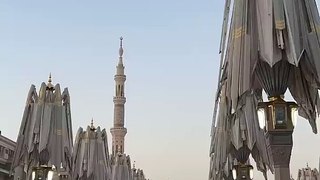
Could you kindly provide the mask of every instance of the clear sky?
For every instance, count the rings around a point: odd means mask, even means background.
[[[71,95],[71,105],[74,134],[79,127],[88,125],[93,116],[95,124],[107,129],[112,128],[113,118],[113,104],[115,67],[118,60],[119,37],[124,36],[124,60],[127,78],[126,89],[126,125],[128,132],[126,139],[126,151],[139,168],[143,168],[147,176],[153,180],[206,180],[208,176],[209,159],[210,131],[213,103],[218,72],[219,57],[218,50],[224,4],[224,0],[204,0],[200,2],[194,0],[174,1],[170,0],[152,1],[148,0],[122,1],[109,1],[61,0],[49,1],[33,0],[23,1],[1,0],[0,6],[0,129],[3,135],[16,140],[28,91],[31,84],[35,84],[39,89],[40,83],[48,80],[48,73],[52,73],[54,83],[60,83],[62,87],[68,87]],[[294,134],[294,147],[291,167],[293,175],[297,177],[297,169],[305,166],[308,161],[310,167],[318,167],[318,158],[320,154],[319,136],[312,133],[307,121],[300,120]],[[257,179],[262,179],[261,175],[256,174]],[[112,139],[109,133],[109,145]]]

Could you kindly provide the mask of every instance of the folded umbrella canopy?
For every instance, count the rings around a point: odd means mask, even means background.
[[[73,158],[73,171],[72,180],[111,180],[111,164],[109,156],[108,144],[107,139],[107,134],[104,128],[101,132],[100,127],[95,128],[92,123],[91,127],[88,126],[86,132],[80,127],[77,133],[75,142]]]
[[[308,167],[304,168],[298,170],[298,175],[296,180],[305,180],[309,179],[312,180],[316,180],[320,178],[320,176],[319,172],[316,168],[312,169],[307,165],[307,166]]]
[[[234,0],[234,7],[230,26],[228,43],[226,47],[227,51],[224,59],[226,66],[228,92],[226,95],[230,97],[231,102],[232,112],[236,112],[240,104],[238,101],[249,92],[259,89],[264,89],[270,97],[283,95],[288,88],[296,101],[300,108],[300,115],[309,120],[313,130],[316,134],[316,112],[319,112],[319,98],[317,90],[320,86],[319,73],[320,75],[320,50],[318,33],[320,18],[314,0],[251,0]]]
[[[70,98],[67,88],[61,93],[59,84],[53,86],[51,83],[51,76],[48,84],[42,83],[39,94],[37,94],[35,86],[33,84],[29,91],[25,108],[18,136],[16,149],[12,165],[12,169],[14,170],[14,178],[22,180],[31,177],[32,167],[43,165],[61,167],[57,169],[58,173],[62,169],[68,173],[71,173],[71,158],[73,142],[72,131],[70,105]]]
[[[247,164],[250,153],[256,162],[258,170],[262,171],[266,177],[266,172],[270,166],[270,161],[266,147],[266,141],[263,130],[260,129],[257,119],[256,111],[254,106],[257,102],[254,94],[250,95],[247,95],[245,100],[241,100],[242,104],[241,109],[231,115],[231,107],[227,105],[229,101],[227,96],[225,96],[226,90],[224,82],[221,92],[217,122],[213,127],[213,131],[210,152],[210,165],[209,180],[215,180],[228,179],[231,175],[231,171],[234,165],[238,163]]]
[[[257,75],[260,85],[270,97],[283,95],[289,87],[292,96],[299,106],[299,115],[308,119],[314,133],[317,133],[316,120],[319,111],[320,105],[318,90],[320,86],[319,80],[320,70],[320,52],[319,29],[320,19],[315,0],[270,0],[266,1],[262,0],[257,0],[256,8],[258,9],[257,17],[257,24],[259,37],[254,40],[259,42],[259,57],[256,61],[255,72],[253,75]]]
[[[135,166],[132,170],[132,174],[133,180],[147,180],[145,177],[144,173],[142,169],[136,169]]]
[[[234,159],[245,164],[251,152],[257,163],[259,169],[265,173],[270,163],[268,157],[265,140],[263,132],[259,127],[256,112],[257,94],[252,87],[259,87],[257,79],[253,76],[255,64],[258,57],[258,42],[254,39],[258,37],[256,22],[256,1],[240,0],[233,1],[233,8],[230,25],[228,42],[226,46],[226,55],[222,54],[223,60],[223,71],[219,80],[219,91],[220,103],[215,105],[219,107],[217,119],[217,127],[214,123],[212,138],[211,158],[216,162],[211,162],[212,167],[210,175],[211,179],[221,179],[221,176],[227,176],[231,169]],[[230,1],[225,7],[230,6]]]
[[[269,97],[282,96],[288,88],[299,107],[299,115],[309,120],[313,132],[317,133],[316,123],[315,121],[320,111],[320,104],[318,92],[320,79],[320,44],[319,40],[320,20],[315,0],[226,0],[226,4],[220,52],[222,56],[218,89],[213,120],[212,134],[210,178],[225,171],[225,167],[229,167],[228,163],[229,159],[228,153],[232,154],[238,161],[244,161],[251,153],[257,163],[259,169],[265,172],[270,164],[270,159],[266,150],[266,141],[263,133],[259,128],[256,110],[258,102],[262,100],[262,88]],[[231,148],[225,147],[227,143],[219,139],[224,138],[228,141],[228,132],[230,136]],[[229,8],[232,11],[229,24]],[[229,7],[233,4],[233,8]]]
[[[131,162],[130,157],[124,154],[121,154],[120,152],[112,156],[112,180],[131,180],[133,179],[131,169]]]
[[[221,95],[219,105],[217,124],[213,126],[213,128],[210,151],[210,165],[209,180],[221,180],[225,176],[229,176],[233,161],[234,157],[232,155],[230,151],[231,147],[230,134],[230,129],[231,123],[229,118],[228,120],[228,108],[225,93],[225,84],[221,90]]]

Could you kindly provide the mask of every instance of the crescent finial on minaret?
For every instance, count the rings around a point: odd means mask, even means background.
[[[121,35],[120,40],[119,56],[122,57],[123,55],[123,38]]]

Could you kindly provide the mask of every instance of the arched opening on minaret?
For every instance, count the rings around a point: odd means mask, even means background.
[[[124,97],[122,96],[124,96],[124,91],[123,90],[124,88],[122,84],[120,89],[121,91],[120,92],[120,96]]]
[[[116,92],[116,96],[120,96],[121,88],[120,84],[119,86],[118,84],[118,88]]]

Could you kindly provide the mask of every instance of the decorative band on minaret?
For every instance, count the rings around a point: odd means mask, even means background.
[[[126,78],[126,75],[124,74],[123,55],[123,42],[122,44],[123,39],[124,38],[120,37],[119,59],[118,66],[117,64],[116,71],[116,75],[114,76],[115,84],[115,95],[113,99],[114,105],[114,127],[110,129],[112,136],[112,153],[115,154],[120,153],[124,153],[124,148],[125,136],[127,132],[127,130],[124,126],[124,120],[125,110],[124,105],[126,101],[124,90]]]

